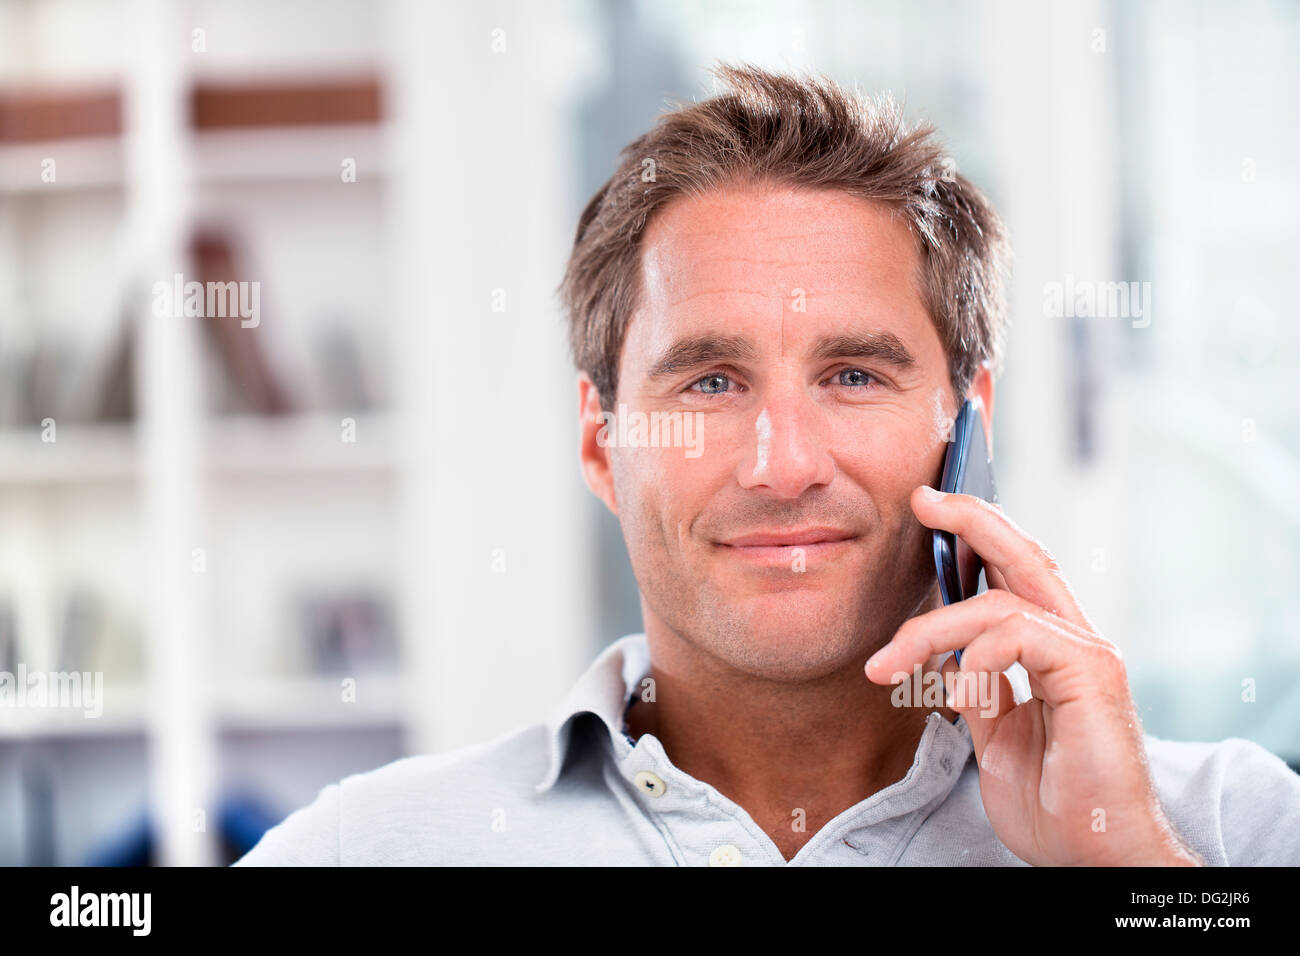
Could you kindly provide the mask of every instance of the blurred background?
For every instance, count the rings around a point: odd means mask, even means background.
[[[942,130],[956,166],[987,191],[1008,222],[1017,254],[1009,352],[996,397],[995,446],[1003,507],[1054,552],[1100,630],[1122,646],[1146,730],[1181,741],[1246,737],[1300,764],[1300,325],[1282,316],[1300,249],[1300,6],[1282,2],[689,2],[685,0],[445,3],[296,0],[0,0],[0,672],[102,674],[101,715],[66,706],[0,706],[0,864],[214,864],[232,861],[326,784],[406,755],[452,749],[542,718],[602,646],[642,625],[618,525],[582,486],[576,455],[576,390],[555,295],[581,207],[613,170],[617,151],[671,105],[710,95],[715,59],[822,72],[865,91],[888,90]],[[236,284],[256,309],[225,317],[185,318],[175,279]],[[1124,282],[1148,293],[1142,313],[1052,308],[1052,291]]]

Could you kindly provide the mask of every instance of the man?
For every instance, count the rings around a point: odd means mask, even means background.
[[[578,368],[582,463],[587,484],[619,518],[641,593],[645,634],[625,637],[604,651],[547,722],[450,754],[410,758],[325,788],[316,801],[271,831],[241,863],[832,865],[1198,865],[1300,863],[1300,778],[1264,749],[1238,738],[1218,745],[1163,742],[1143,735],[1117,646],[1096,632],[1049,553],[994,506],[963,495],[935,496],[950,428],[964,399],[978,401],[989,438],[1004,329],[1005,232],[987,200],[947,162],[928,129],[908,131],[892,103],[858,101],[828,81],[721,67],[729,92],[670,113],[624,151],[620,168],[583,211],[563,288]],[[954,531],[984,558],[990,591],[950,607],[940,605],[930,529]],[[923,672],[933,688],[940,668],[953,699],[904,693]],[[1019,663],[1033,696],[1017,703],[1004,671]]]

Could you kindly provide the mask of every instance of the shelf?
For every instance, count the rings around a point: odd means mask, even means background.
[[[87,717],[81,708],[50,708],[0,707],[0,740],[81,739],[117,736],[140,736],[144,735],[147,700],[145,687],[137,684],[119,687],[105,687],[103,691],[102,714],[97,717]]]
[[[342,183],[343,160],[354,160],[357,183],[385,176],[390,150],[384,148],[383,89],[375,76],[239,85],[200,83],[190,91],[190,124],[178,136],[190,147],[194,178],[199,185],[246,182],[307,181]],[[40,194],[99,188],[124,189],[126,180],[119,91],[6,93],[0,88],[0,194]],[[55,159],[55,182],[42,181],[43,161]]]
[[[391,427],[388,415],[348,416],[356,419],[356,442],[345,442],[340,438],[343,414],[320,413],[281,418],[242,416],[211,421],[204,436],[209,473],[218,478],[299,477],[315,474],[385,473],[393,467]],[[58,427],[56,442],[42,442],[40,428],[0,431],[0,487],[64,486],[131,481],[139,476],[139,450],[133,426],[126,423]]]
[[[132,480],[138,471],[138,458],[133,427],[128,424],[82,425],[58,425],[55,442],[42,442],[42,430],[34,427],[0,432],[0,487],[54,484],[76,484]]]
[[[368,728],[400,725],[402,721],[400,679],[390,674],[368,676],[363,672],[356,675],[356,702],[346,703],[341,700],[341,677],[314,676],[304,678],[241,682],[218,689],[216,694],[218,721],[221,730],[255,733],[298,730]]]
[[[277,418],[244,416],[219,419],[208,427],[209,470],[215,475],[227,477],[271,477],[300,476],[313,473],[338,474],[388,471],[393,465],[390,421],[384,413],[365,416],[317,413],[312,415]],[[341,423],[344,416],[355,419],[355,443],[341,440]]]
[[[0,145],[0,194],[20,194],[65,193],[70,191],[96,189],[121,189],[124,181],[122,145],[120,139],[113,137],[86,138]],[[54,182],[42,181],[43,161],[48,158],[55,159]]]
[[[357,701],[345,704],[341,699],[341,678],[322,676],[244,682],[217,687],[213,695],[218,731],[225,733],[271,733],[399,727],[403,724],[401,680],[393,674],[357,675]],[[0,741],[94,739],[114,736],[143,737],[148,729],[148,699],[142,685],[105,690],[106,705],[100,717],[88,718],[78,709],[0,707]]]
[[[24,89],[0,89],[0,144],[77,139],[88,137],[117,137],[123,132],[123,104],[120,90],[111,86],[75,89],[36,86]]]
[[[200,186],[289,182],[312,182],[342,185],[343,159],[353,159],[358,184],[387,177],[389,151],[383,147],[383,129],[370,125],[315,128],[230,130],[201,132],[191,138],[194,179]],[[37,196],[95,189],[121,190],[124,186],[124,163],[120,141],[112,137],[0,145],[0,194]],[[42,164],[48,157],[55,160],[55,182],[42,181]]]
[[[289,181],[303,181],[342,185],[342,162],[347,157],[355,162],[356,181],[360,183],[387,175],[389,151],[383,148],[382,131],[374,125],[350,125],[337,127],[211,131],[199,133],[192,139],[194,176],[200,185]]]
[[[200,81],[190,90],[189,122],[196,129],[316,127],[378,123],[383,115],[383,91],[379,77],[372,75],[346,76],[230,82]]]

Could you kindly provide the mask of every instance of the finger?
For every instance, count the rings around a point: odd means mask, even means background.
[[[966,622],[991,621],[1001,616],[996,612],[1000,609],[1007,613],[1017,610],[1024,610],[1043,616],[1053,623],[1085,639],[1102,641],[1106,640],[1094,631],[1057,616],[1047,609],[1034,604],[1016,593],[1004,588],[991,588],[975,596],[950,605],[940,605],[906,620],[894,637],[905,631],[934,628],[943,629],[966,626]]]
[[[977,760],[981,759],[985,744],[1001,716],[1015,708],[1014,692],[1007,675],[1000,673],[964,671],[951,656],[944,663],[942,669],[945,691],[951,695],[951,702],[948,707],[962,716],[971,732]]]
[[[962,671],[1004,671],[1018,661],[1028,672],[1035,697],[1051,703],[1063,703],[1077,698],[1090,686],[1109,685],[1114,679],[1125,680],[1118,648],[1098,636],[1083,637],[1039,612],[1018,608],[986,624],[971,616],[964,616],[965,626],[954,629],[913,629],[897,647],[893,640],[868,660],[865,673],[872,682],[893,684],[907,678],[915,664],[935,654],[963,647]],[[956,610],[957,604],[945,610]],[[998,598],[984,603],[994,604]]]
[[[1086,640],[1101,640],[1101,635],[1095,631],[1089,630],[1063,618],[1059,618],[1046,609],[1042,613],[1049,615],[1048,620],[1058,626],[1067,628]],[[995,567],[984,567],[984,574],[988,581],[988,589],[1000,589],[1000,591],[1009,591],[1001,572]],[[1036,697],[1043,701],[1043,690],[1033,675],[1026,672],[1026,677],[1030,686],[1030,697]]]
[[[1035,687],[1035,696],[1055,706],[1095,696],[1103,690],[1128,685],[1118,648],[1104,641],[1087,641],[1045,619],[1026,612],[1016,612],[1002,619],[976,637],[964,649],[961,670],[979,672],[1002,672],[1018,661],[1028,672]]]
[[[1023,612],[1041,617],[1081,640],[1105,642],[1100,636],[1055,617],[1021,597],[1007,590],[993,589],[954,604],[930,610],[905,621],[888,643],[867,661],[867,676],[874,681],[883,681],[899,672],[909,674],[914,664],[950,650],[965,649],[978,635],[1010,615]]]
[[[1063,619],[1091,629],[1092,625],[1083,611],[1054,558],[1038,541],[1027,534],[996,506],[975,496],[960,494],[942,494],[923,484],[913,491],[910,502],[917,519],[927,527],[952,532],[964,540],[984,561],[988,581],[994,582],[994,571],[1008,589]],[[928,498],[927,493],[942,496],[936,499]]]

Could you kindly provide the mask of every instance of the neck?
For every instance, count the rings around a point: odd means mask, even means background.
[[[783,683],[743,673],[697,647],[647,613],[647,639],[650,647],[656,700],[652,704],[638,700],[627,716],[631,735],[654,734],[677,769],[709,784],[744,809],[773,839],[787,859],[825,823],[843,811],[902,778],[910,767],[931,709],[893,706],[890,688],[869,682],[862,670],[870,650],[835,671],[809,682]],[[957,714],[942,709],[945,719],[954,720]]]

